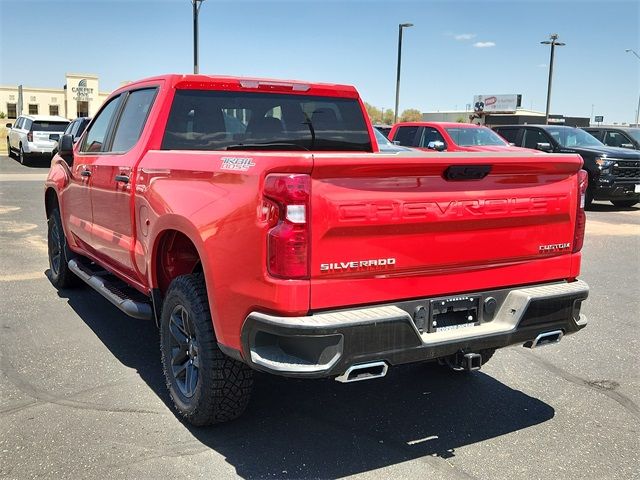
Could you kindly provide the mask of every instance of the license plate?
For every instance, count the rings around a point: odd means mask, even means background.
[[[480,296],[458,296],[456,297],[448,297],[431,300],[430,304],[428,322],[428,332],[440,332],[472,327],[479,324],[479,314]]]
[[[640,193],[640,184],[635,184],[634,189],[634,193]]]

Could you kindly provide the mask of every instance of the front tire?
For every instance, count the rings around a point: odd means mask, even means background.
[[[69,288],[79,284],[79,279],[69,268],[68,261],[75,256],[68,247],[65,235],[62,226],[59,209],[55,207],[52,211],[48,219],[48,252],[50,271],[49,279],[56,288],[61,289]]]
[[[630,199],[626,200],[611,200],[611,202],[614,206],[624,208],[628,208],[633,206],[637,204],[640,200],[638,199]]]
[[[162,308],[160,327],[160,342],[164,375],[171,399],[178,413],[188,422],[197,426],[209,425],[233,420],[243,413],[249,401],[253,382],[252,370],[245,364],[225,355],[218,347],[213,328],[204,279],[202,274],[192,274],[178,277],[171,282]]]

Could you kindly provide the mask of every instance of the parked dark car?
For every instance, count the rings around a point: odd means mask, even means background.
[[[587,127],[583,129],[592,135],[607,146],[617,147],[640,150],[640,128],[624,127]]]
[[[79,139],[89,123],[90,123],[91,119],[90,117],[79,117],[74,120],[70,122],[63,133],[63,135],[68,134],[72,136],[74,143]],[[52,152],[52,156],[55,156],[58,151],[58,145],[57,142]]]
[[[577,153],[582,156],[584,163],[584,169],[589,173],[589,186],[586,193],[585,202],[587,206],[594,200],[606,200],[620,207],[631,207],[640,201],[640,152],[624,148],[619,148],[607,146],[590,134],[581,129],[566,126],[544,125],[510,125],[508,126],[497,126],[493,129],[509,142],[515,145],[551,153]]]

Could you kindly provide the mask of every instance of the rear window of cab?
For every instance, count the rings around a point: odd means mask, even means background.
[[[200,90],[176,90],[162,144],[162,150],[303,150],[326,151],[353,151],[372,152],[372,144],[359,102],[355,99],[286,94]]]

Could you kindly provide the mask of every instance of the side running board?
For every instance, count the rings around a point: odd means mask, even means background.
[[[89,266],[76,259],[73,259],[68,262],[69,269],[77,276],[123,312],[132,317],[138,319],[149,320],[153,318],[153,311],[151,303],[144,296],[104,270],[99,271],[95,271]]]

